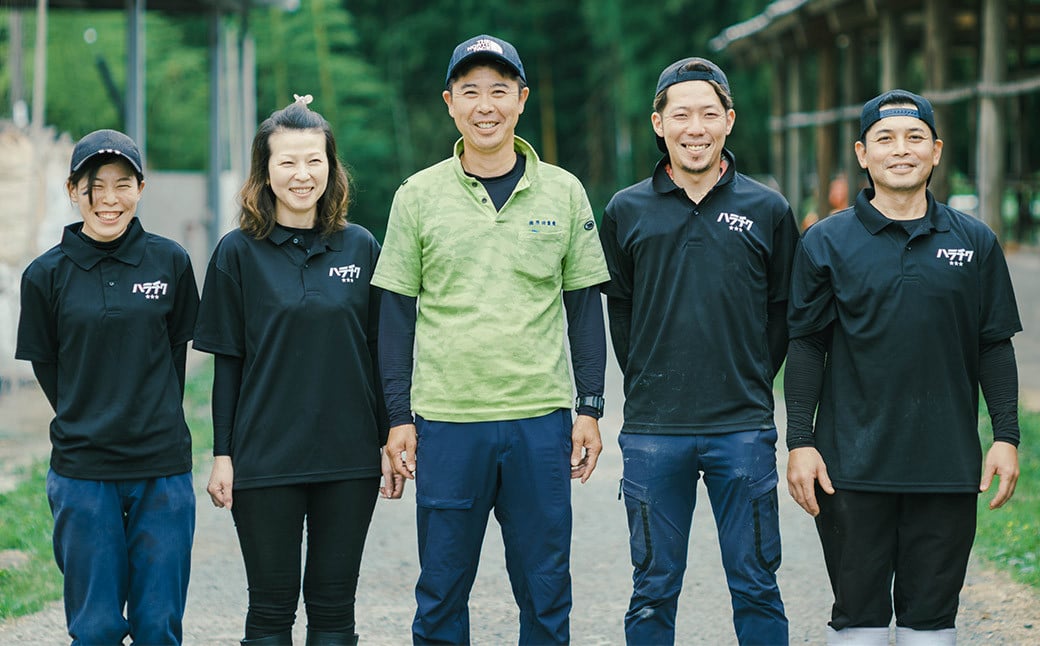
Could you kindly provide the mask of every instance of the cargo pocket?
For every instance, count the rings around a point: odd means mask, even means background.
[[[751,504],[754,522],[754,534],[756,557],[761,567],[775,573],[781,563],[781,550],[778,515],[778,502],[776,489],[778,481],[778,473],[774,468],[769,474],[750,485]]]
[[[417,415],[416,423],[417,433],[416,455],[420,460],[421,466],[417,469],[415,482],[416,504],[422,508],[445,510],[467,510],[473,507],[472,483],[464,475],[468,472],[462,467],[458,454],[446,457],[442,452],[450,448],[446,438],[442,436],[434,438],[444,430],[435,423],[431,424]]]
[[[631,481],[622,479],[622,487],[630,532],[630,542],[631,560],[633,567],[639,570],[647,570],[653,558],[653,547],[650,526],[650,508],[647,493],[645,487]]]

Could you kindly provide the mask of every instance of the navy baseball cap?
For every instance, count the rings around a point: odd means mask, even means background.
[[[447,87],[458,66],[465,62],[478,57],[496,60],[504,63],[516,72],[523,83],[527,83],[523,66],[517,51],[513,45],[506,41],[490,35],[480,35],[471,38],[459,44],[454,50],[449,63],[445,83]]]
[[[143,176],[143,171],[140,153],[136,143],[127,135],[119,131],[108,129],[102,129],[90,133],[78,141],[74,148],[71,160],[70,173],[74,173],[82,167],[85,162],[99,154],[116,154],[126,159],[139,174]]]
[[[681,82],[698,80],[707,81],[715,81],[720,85],[727,95],[731,93],[727,78],[723,71],[715,64],[707,59],[699,57],[690,57],[676,61],[664,69],[660,75],[655,93],[655,97],[671,86]],[[656,136],[657,146],[661,152],[668,153],[664,138]],[[693,63],[700,63],[705,69],[685,69]]]
[[[872,99],[865,104],[861,112],[859,141],[864,141],[865,134],[874,124],[884,118],[898,116],[910,116],[924,121],[929,127],[935,140],[939,138],[936,130],[933,107],[929,101],[923,97],[908,91],[900,89],[895,89],[884,93]]]

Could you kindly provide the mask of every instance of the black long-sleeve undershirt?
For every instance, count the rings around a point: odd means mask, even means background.
[[[632,312],[632,300],[607,296],[607,306],[612,345],[622,373],[626,371],[629,349]],[[774,376],[784,361],[787,351],[787,324],[786,317],[787,301],[768,304],[766,333],[772,369]]]
[[[211,406],[212,412],[214,441],[213,446],[213,456],[231,456],[232,433],[236,411],[240,394],[244,360],[240,357],[222,354],[214,354],[214,375]]]
[[[380,333],[379,356],[385,398],[391,426],[413,423],[410,395],[412,376],[415,328],[417,317],[417,298],[386,291],[384,295],[380,312]],[[576,389],[579,397],[603,395],[606,357],[602,305],[598,285],[582,289],[563,292],[563,300],[568,320],[568,334]],[[579,407],[577,413],[599,417],[599,412],[590,407]]]
[[[54,411],[57,412],[58,382],[58,363],[48,362],[32,361],[32,367],[36,379]],[[187,343],[171,346],[171,351],[175,370],[177,375],[181,396],[183,397],[186,379],[186,369]]]
[[[789,450],[814,446],[813,422],[821,391],[827,354],[826,334],[821,332],[814,335],[792,339],[788,348],[784,385],[788,424],[786,441]],[[981,346],[979,360],[979,381],[991,417],[994,441],[1002,441],[1018,447],[1020,436],[1018,417],[1018,380],[1017,365],[1011,338]]]

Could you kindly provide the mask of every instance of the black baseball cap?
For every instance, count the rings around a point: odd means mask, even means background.
[[[717,65],[706,59],[698,57],[690,57],[676,61],[663,70],[658,81],[655,96],[672,85],[682,82],[695,80],[716,81],[729,95],[730,91],[727,77]],[[708,69],[683,69],[691,63],[699,63]]]
[[[476,58],[486,58],[501,61],[515,71],[525,85],[527,82],[523,66],[517,51],[513,45],[506,41],[490,35],[480,35],[471,38],[459,44],[454,50],[449,62],[445,83],[447,88],[457,67],[466,61]]]
[[[655,93],[655,97],[671,86],[681,82],[699,80],[717,82],[727,94],[731,94],[727,78],[723,71],[714,63],[707,59],[699,57],[689,57],[677,61],[665,68],[660,75]],[[657,146],[661,152],[668,153],[664,138],[656,136]],[[699,63],[706,69],[684,69],[692,63]]]
[[[929,101],[923,97],[908,91],[900,89],[894,89],[877,96],[869,101],[863,106],[860,122],[861,127],[859,141],[864,141],[865,134],[876,122],[888,117],[901,116],[910,116],[924,121],[929,127],[935,140],[939,138],[936,130],[933,107]],[[896,108],[894,104],[903,104]]]
[[[108,129],[103,129],[92,132],[80,139],[75,146],[73,151],[70,168],[70,173],[74,173],[82,167],[85,162],[99,154],[116,154],[126,159],[139,174],[143,176],[143,169],[139,150],[135,142],[127,135],[119,131]]]

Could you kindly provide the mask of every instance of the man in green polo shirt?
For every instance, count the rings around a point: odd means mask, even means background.
[[[520,614],[520,643],[568,643],[571,600],[569,565],[571,525],[570,478],[589,479],[602,448],[597,419],[602,415],[605,338],[598,285],[609,279],[588,198],[578,180],[560,168],[541,162],[532,147],[514,133],[530,91],[519,56],[511,43],[483,34],[457,45],[450,60],[443,98],[461,136],[450,158],[415,174],[401,185],[392,205],[385,242],[372,283],[386,291],[381,310],[380,359],[391,424],[386,450],[398,472],[416,480],[418,538],[421,572],[416,588],[417,610],[413,626],[414,643],[469,643],[468,601],[490,510],[501,524],[509,575]],[[577,400],[575,420],[571,416],[572,387],[563,335],[565,309]]]

